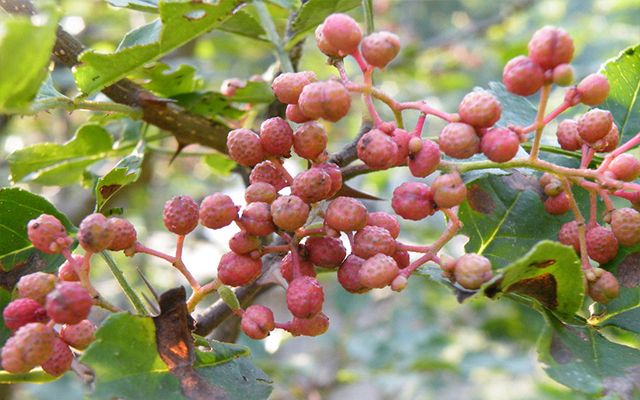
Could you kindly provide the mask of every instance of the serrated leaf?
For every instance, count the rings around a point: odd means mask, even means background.
[[[621,142],[625,142],[640,131],[640,45],[636,45],[621,52],[618,57],[605,63],[601,71],[608,79],[610,84],[610,92],[608,97],[603,104],[599,105],[599,108],[611,111],[615,122],[619,128],[621,138]]]
[[[39,143],[11,153],[7,159],[9,163],[12,182],[35,182],[45,185],[68,185],[79,182],[82,178],[84,168],[111,155],[112,153],[113,138],[102,126],[93,124],[87,124],[80,127],[72,139],[64,144],[46,143]]]
[[[497,126],[506,127],[510,124],[521,126],[527,126],[534,122],[537,112],[537,107],[526,98],[521,96],[517,96],[508,92],[503,84],[499,82],[489,82],[489,92],[496,96],[502,105],[502,111],[500,120],[496,124]]]
[[[152,61],[216,27],[229,17],[237,6],[241,4],[242,0],[221,0],[214,4],[195,2],[183,2],[161,1],[159,5],[160,19],[162,23],[162,30],[159,40],[141,45],[133,45],[111,54],[103,54],[92,51],[84,52],[80,58],[81,63],[73,73],[79,88],[85,93],[92,93],[119,80],[146,63]],[[127,44],[131,44],[137,41],[146,41],[139,28],[133,38],[127,39]],[[153,26],[148,26],[142,33],[147,33],[153,36],[155,31]]]
[[[310,31],[314,29],[323,22],[326,17],[334,13],[347,11],[359,6],[362,0],[337,0],[333,1],[321,0],[308,0],[301,8],[292,24],[292,28],[294,35],[285,46],[288,50],[299,41]]]
[[[59,255],[52,255],[44,254],[35,249],[27,237],[27,225],[30,220],[36,218],[42,214],[49,214],[58,218],[66,228],[69,233],[76,230],[71,222],[50,203],[44,198],[19,188],[1,188],[0,193],[0,238],[0,267],[7,272],[17,266],[32,263],[37,263],[40,269],[49,271],[63,263],[64,258]]]
[[[266,40],[265,37],[266,33],[260,24],[252,15],[245,11],[241,10],[236,12],[229,18],[221,24],[217,29],[225,32],[232,33],[251,38],[261,40]]]
[[[141,143],[133,152],[119,161],[114,168],[102,177],[98,178],[94,190],[96,198],[96,210],[100,211],[106,202],[114,195],[125,186],[137,181],[141,172],[141,168],[144,156],[144,147]]]
[[[122,7],[140,11],[151,12],[158,12],[158,0],[107,0],[110,5],[117,7]]]
[[[213,170],[220,176],[228,176],[236,166],[237,164],[227,156],[220,154],[211,154],[204,157],[204,162]]]
[[[196,71],[194,67],[182,64],[174,70],[164,63],[155,63],[152,65],[144,66],[136,71],[133,76],[142,86],[160,96],[165,97],[171,97],[179,94],[192,92],[198,89],[202,85],[202,81],[196,77]]]

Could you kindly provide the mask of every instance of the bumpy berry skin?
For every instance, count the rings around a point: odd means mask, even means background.
[[[579,135],[577,122],[573,120],[568,119],[562,121],[558,126],[556,134],[558,143],[559,143],[562,149],[570,151],[575,151],[580,149],[582,145],[581,139]]]
[[[250,306],[244,311],[240,325],[243,332],[252,339],[259,340],[266,338],[269,334],[269,333],[275,329],[275,324],[273,312],[268,308],[264,306],[255,304]]]
[[[400,40],[398,36],[392,33],[383,31],[370,34],[363,39],[361,47],[362,54],[366,61],[371,65],[382,69],[386,67],[399,53],[401,46]]]
[[[484,283],[491,279],[492,275],[492,270],[490,261],[484,257],[474,253],[470,253],[462,256],[456,261],[454,269],[454,277],[455,281],[465,288],[471,290],[479,289]]]
[[[312,119],[322,118],[332,122],[336,122],[346,116],[350,108],[351,102],[350,94],[343,84],[335,81],[327,81],[323,82],[316,82],[305,86],[300,96],[298,104],[303,114]]]
[[[250,234],[257,236],[264,236],[275,232],[275,226],[272,219],[269,204],[260,202],[257,202],[249,204],[245,207],[239,220],[242,227]]]
[[[463,122],[478,128],[487,128],[492,126],[500,119],[502,107],[497,98],[487,91],[482,90],[478,90],[465,95],[458,107],[459,115]]]
[[[363,293],[368,291],[369,289],[362,285],[359,278],[359,271],[365,260],[351,253],[344,261],[338,270],[337,275],[338,283],[347,291],[351,293]]]
[[[552,215],[561,215],[567,212],[570,208],[570,204],[568,196],[564,193],[561,193],[555,196],[551,196],[546,199],[544,203],[544,207],[547,212]]]
[[[346,14],[335,13],[328,16],[322,24],[322,35],[327,42],[334,48],[338,50],[339,54],[343,56],[351,54],[357,51],[362,38],[362,32],[359,26],[355,20]]]
[[[318,81],[315,73],[311,71],[300,71],[302,72],[288,73],[282,73],[275,78],[272,84],[272,89],[275,95],[281,103],[288,104],[296,104],[305,85]]]
[[[320,24],[316,29],[314,34],[315,36],[317,46],[320,51],[329,57],[335,58],[339,58],[344,57],[340,55],[339,50],[330,44],[324,36],[323,31],[323,24]]]
[[[319,168],[312,168],[308,170],[300,173],[294,178],[291,189],[291,193],[299,197],[308,204],[317,202],[328,198],[331,192],[332,186],[332,180],[328,173]]]
[[[272,185],[276,191],[279,191],[288,185],[288,184],[283,174],[272,161],[267,160],[257,164],[251,171],[249,179],[251,184],[262,182]]]
[[[405,219],[417,221],[434,214],[432,191],[426,184],[419,182],[406,182],[395,188],[392,197],[392,208],[398,215]]]
[[[44,371],[50,375],[55,376],[59,376],[70,370],[73,359],[74,359],[73,354],[67,344],[58,338],[54,338],[52,355],[43,363],[41,365]]]
[[[566,31],[560,28],[546,26],[535,32],[528,44],[529,56],[532,60],[544,69],[551,69],[559,65],[568,63],[572,60],[574,52],[574,47],[572,39]]]
[[[640,161],[631,154],[624,153],[619,155],[615,157],[608,167],[608,171],[612,172],[616,178],[620,180],[629,182],[635,180],[640,174]]]
[[[320,313],[308,319],[303,319],[294,317],[292,320],[288,329],[293,336],[318,336],[326,332],[329,326],[329,318],[324,313]]]
[[[330,198],[334,196],[339,192],[343,185],[342,174],[340,167],[333,163],[324,163],[315,165],[315,167],[320,169],[329,175],[331,182],[331,188],[327,198]]]
[[[544,73],[541,67],[529,58],[524,56],[517,56],[509,61],[505,66],[503,70],[503,82],[507,90],[514,94],[522,96],[528,96],[534,94],[541,88],[544,83]]]
[[[289,253],[282,259],[280,267],[280,272],[283,277],[287,282],[291,282],[294,278],[293,269],[293,257],[291,253]],[[300,256],[299,259],[300,272],[302,276],[316,277],[316,273],[315,268],[311,262],[307,259]]]
[[[80,244],[86,251],[96,253],[108,249],[108,248],[115,237],[115,233],[110,227],[108,219],[103,215],[99,213],[94,213],[84,218],[79,226],[78,237]]]
[[[571,85],[574,79],[574,71],[570,64],[561,64],[557,66],[553,69],[552,79],[554,83],[560,86],[567,86]]]
[[[338,197],[331,202],[325,214],[325,223],[331,228],[337,231],[347,232],[361,229],[367,225],[367,211],[365,206],[358,200],[348,197]]]
[[[390,256],[382,254],[376,254],[364,262],[360,268],[358,275],[361,284],[368,288],[382,288],[389,285],[398,274],[399,270],[396,261]]]
[[[286,119],[292,122],[297,123],[303,123],[313,120],[305,115],[297,104],[289,104],[286,108],[285,113]]]
[[[578,229],[578,225],[577,221],[571,221],[562,225],[561,229],[559,230],[558,237],[559,242],[565,245],[570,246],[574,248],[576,252],[580,252],[579,236]]]
[[[262,267],[262,263],[260,259],[254,259],[247,256],[230,252],[223,255],[219,261],[218,270],[218,279],[226,285],[233,286],[242,286],[251,282],[257,278],[261,272]]]
[[[60,280],[65,281],[79,281],[80,279],[77,274],[73,265],[72,266],[67,259],[60,267],[58,271],[58,276]],[[84,262],[84,256],[80,255],[74,255],[72,256],[76,263],[76,265],[82,265]]]
[[[265,152],[262,146],[259,136],[251,130],[242,128],[230,131],[227,138],[227,145],[229,156],[240,165],[251,167],[257,164],[265,159]]]
[[[272,155],[279,157],[290,157],[290,150],[293,143],[293,130],[285,120],[279,117],[274,117],[266,120],[260,125],[260,140],[263,150]]]
[[[31,274],[25,275],[20,278],[16,286],[19,298],[29,298],[34,300],[41,304],[44,304],[47,294],[53,290],[55,286],[56,279],[55,275],[41,272],[36,272]]]
[[[597,226],[589,228],[586,235],[587,253],[591,259],[602,264],[606,263],[614,259],[618,252],[618,242],[613,232],[612,231],[601,226]]]
[[[96,327],[90,320],[83,320],[78,323],[73,325],[64,325],[60,332],[61,339],[70,346],[80,350],[84,350],[93,342],[95,337]]]
[[[444,127],[439,136],[439,145],[441,150],[448,156],[459,159],[467,159],[480,151],[480,140],[472,126],[464,123],[450,123]]]
[[[640,213],[632,208],[621,208],[614,211],[611,215],[611,228],[616,238],[621,245],[630,246],[640,243]]]
[[[515,157],[519,148],[520,142],[518,134],[509,129],[496,127],[488,130],[483,136],[481,140],[480,147],[483,153],[489,160],[500,163],[509,161]]]
[[[578,126],[577,126],[580,137],[587,143],[593,143],[600,139],[604,138],[612,128],[613,120],[612,114],[608,110],[592,109],[580,117],[578,121]]]
[[[301,157],[309,160],[313,160],[321,154],[323,153],[327,146],[328,138],[325,130],[320,123],[314,121],[305,123],[297,127],[293,135],[293,147],[296,154]]]
[[[57,218],[51,215],[43,214],[29,222],[27,228],[29,239],[36,249],[48,254],[55,254],[60,252],[63,248],[67,248],[72,244],[73,240],[68,236],[65,228]]]
[[[309,237],[305,244],[305,248],[308,255],[308,258],[314,265],[325,268],[336,268],[340,266],[346,256],[346,249],[340,240],[332,237],[325,236],[323,237]]]
[[[199,210],[199,222],[204,226],[211,229],[219,229],[232,223],[238,217],[238,207],[234,204],[232,199],[228,195],[221,193],[213,193],[202,200]]]
[[[407,163],[407,159],[410,154],[409,143],[414,136],[409,133],[403,129],[394,129],[392,133],[392,139],[395,143],[397,147],[395,162],[392,164],[395,166],[399,166],[403,165]],[[422,144],[420,138],[415,138],[420,143],[420,147]],[[422,162],[418,162],[418,165],[422,165]],[[416,153],[420,150],[418,150],[413,153]],[[411,169],[411,164],[409,164],[409,165]]]
[[[276,199],[278,195],[276,190],[274,186],[268,183],[264,182],[256,182],[251,184],[246,188],[245,193],[245,200],[247,204],[255,202],[262,202],[270,204]]]
[[[467,190],[462,179],[458,173],[451,173],[447,174],[443,174],[436,179],[432,185],[433,198],[438,207],[443,208],[450,208],[461,204],[466,198],[467,194]]]
[[[388,213],[379,211],[380,212],[373,212],[368,214],[367,221],[367,225],[380,227],[386,229],[395,240],[399,236],[400,230],[400,225],[395,216]]]
[[[618,281],[613,274],[608,271],[602,270],[602,273],[597,280],[588,284],[588,295],[595,301],[602,304],[606,304],[615,298],[619,295],[620,286]]]
[[[5,343],[2,349],[1,353],[2,369],[10,373],[18,374],[27,372],[37,365],[37,364],[32,365],[26,364],[22,357],[22,348],[20,345],[20,340],[15,337],[10,337]]]
[[[259,249],[261,246],[261,242],[259,238],[244,231],[240,231],[232,236],[228,243],[230,250],[238,254],[248,254],[254,251]]]
[[[352,250],[354,254],[362,258],[367,259],[379,253],[391,256],[395,253],[397,246],[395,240],[386,229],[375,226],[366,226],[354,235],[354,245]]]
[[[134,226],[127,220],[120,218],[113,217],[108,219],[109,229],[113,232],[114,236],[108,248],[109,250],[116,251],[126,250],[132,248],[137,243],[137,233]]]
[[[93,299],[87,290],[78,283],[72,282],[61,282],[56,287],[56,289],[47,295],[46,304],[46,310],[49,317],[57,323],[64,324],[76,324],[87,318],[91,310],[93,303]]]
[[[17,299],[9,303],[3,310],[3,316],[6,327],[13,331],[29,323],[36,322],[45,322],[48,320],[45,309],[43,308],[41,304],[30,298],[23,298],[21,299]]]
[[[273,221],[278,228],[288,231],[294,231],[304,225],[308,218],[309,214],[309,206],[300,198],[294,195],[288,195],[277,198],[271,205],[271,213]]]
[[[422,142],[420,150],[417,152],[409,155],[408,167],[413,176],[418,177],[426,177],[435,171],[440,163],[441,157],[440,150],[437,144],[430,140],[424,139]]]
[[[607,78],[601,74],[597,73],[587,75],[577,86],[577,90],[580,96],[580,101],[584,104],[591,106],[595,106],[601,104],[608,96],[610,90],[610,86]]]
[[[618,145],[620,137],[618,128],[614,122],[609,132],[606,136],[599,140],[593,143],[589,146],[597,152],[610,152],[616,149]]]
[[[191,232],[197,227],[199,218],[199,209],[198,205],[191,197],[182,195],[174,197],[165,203],[163,211],[163,221],[166,228],[171,232],[178,235],[186,235]]]
[[[357,145],[357,152],[358,158],[364,162],[369,168],[376,170],[381,170],[389,168],[395,165],[398,151],[397,145],[390,136],[377,129],[373,129],[361,137]]]
[[[13,337],[9,338],[2,349],[2,365],[5,370],[11,373],[24,373],[41,364],[47,360],[52,354],[55,335],[52,329],[41,323],[30,323],[20,328]]]
[[[324,300],[324,292],[322,287],[315,278],[307,276],[303,276],[294,279],[289,285],[286,291],[286,301],[288,309],[295,317],[302,318],[310,318],[317,314],[321,311]]]

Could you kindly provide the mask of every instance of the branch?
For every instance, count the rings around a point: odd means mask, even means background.
[[[361,137],[367,132],[373,128],[370,122],[363,122],[357,135],[352,142],[346,145],[338,152],[334,154],[329,158],[328,162],[334,163],[341,167],[345,166],[349,164],[357,159],[357,144]]]

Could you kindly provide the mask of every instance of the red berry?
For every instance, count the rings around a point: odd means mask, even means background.
[[[336,268],[340,266],[346,256],[346,250],[340,239],[325,236],[323,237],[310,237],[306,240],[305,247],[309,259],[314,265],[325,268]]]
[[[365,37],[362,41],[361,47],[363,56],[370,65],[380,68],[385,68],[399,53],[401,46],[400,40],[398,36],[389,32],[384,31],[380,32],[375,32]]]
[[[477,128],[487,128],[492,126],[500,119],[502,108],[501,104],[496,97],[487,91],[481,90],[477,90],[465,95],[458,107],[458,111],[462,122],[473,126]]]
[[[438,207],[443,208],[450,208],[459,205],[466,199],[467,193],[467,189],[459,174],[456,172],[454,173],[444,174],[439,176],[432,185],[433,198]]]
[[[290,282],[294,279],[293,266],[293,257],[291,253],[289,253],[281,260],[280,270],[281,274],[286,281]],[[298,256],[300,271],[302,276],[316,277],[316,273],[315,268],[311,262],[305,258]]]
[[[281,103],[292,105],[297,103],[300,95],[305,85],[318,81],[315,73],[311,71],[300,71],[302,72],[290,73],[283,73],[277,76],[274,80],[271,87],[275,95]]]
[[[218,278],[223,284],[231,286],[243,286],[253,281],[260,275],[262,268],[262,261],[259,259],[254,259],[247,256],[230,252],[223,255],[219,261],[218,270]]]
[[[248,254],[254,251],[259,249],[261,246],[261,242],[259,238],[250,234],[245,231],[240,231],[233,235],[229,241],[229,249],[238,254]]]
[[[635,180],[640,174],[640,162],[637,158],[630,154],[624,153],[626,154],[621,154],[615,157],[608,167],[608,171],[612,172],[616,178],[620,180],[629,182]]]
[[[48,254],[53,254],[60,253],[64,248],[68,248],[74,241],[68,236],[65,228],[61,222],[53,215],[43,214],[29,222],[27,227],[29,239],[36,249]]]
[[[399,248],[398,247],[392,256],[392,257],[396,262],[399,268],[401,269],[407,267],[410,263],[410,254],[405,250]]]
[[[275,232],[275,226],[273,222],[270,210],[270,204],[259,202],[255,202],[249,204],[245,207],[239,220],[241,226],[245,229],[247,233],[257,236],[265,236]]]
[[[514,158],[518,151],[520,144],[520,140],[518,134],[508,128],[490,128],[482,137],[480,146],[483,153],[489,160],[500,163],[509,161]]]
[[[270,159],[257,164],[251,171],[249,179],[251,184],[262,182],[272,185],[276,191],[279,191],[285,187],[289,186],[280,169]]]
[[[364,286],[360,283],[359,272],[361,267],[365,260],[351,253],[344,261],[338,270],[337,275],[338,283],[347,291],[351,293],[363,293],[368,291],[369,289]]]
[[[220,93],[224,96],[228,97],[232,97],[236,95],[237,90],[246,87],[246,82],[240,79],[236,78],[231,78],[223,81],[220,88]]]
[[[199,221],[204,226],[211,229],[217,229],[230,225],[238,216],[238,207],[234,204],[232,199],[228,195],[221,193],[214,193],[204,198],[200,204],[199,213]]]
[[[551,196],[546,199],[544,203],[544,207],[546,211],[550,214],[555,215],[560,215],[565,213],[570,210],[571,206],[570,207],[569,197],[563,192],[555,196]]]
[[[310,209],[308,205],[300,198],[294,195],[278,197],[271,205],[271,213],[273,221],[278,228],[288,231],[294,231],[304,225],[308,218]]]
[[[315,33],[316,44],[319,50],[326,55],[333,58],[338,58],[342,57],[338,49],[333,46],[328,42],[324,36],[323,31],[323,25],[321,24],[316,28]]]
[[[100,252],[109,248],[115,236],[115,232],[111,228],[108,219],[103,215],[99,213],[94,213],[84,218],[80,224],[78,233],[78,237],[80,244],[86,251],[94,253]]]
[[[299,104],[288,104],[286,108],[285,114],[287,119],[292,122],[297,123],[304,123],[312,120],[312,118],[307,117],[302,111],[298,105]]]
[[[440,163],[441,157],[440,150],[437,144],[430,140],[424,139],[422,142],[420,150],[417,152],[410,154],[408,164],[410,170],[413,176],[418,177],[426,177],[435,171]]]
[[[312,168],[308,170],[300,173],[294,178],[291,189],[291,193],[301,198],[305,203],[314,203],[328,198],[331,192],[332,186],[332,182],[331,178],[327,172],[320,168]]]
[[[16,287],[19,298],[29,298],[34,300],[41,304],[44,304],[47,294],[53,290],[55,286],[56,279],[55,275],[41,272],[36,272],[34,273],[22,276],[17,283]]]
[[[245,193],[245,200],[247,204],[255,202],[262,202],[270,204],[276,199],[278,195],[276,190],[274,186],[266,182],[256,182],[251,184],[246,188]]]
[[[351,102],[350,94],[343,84],[335,81],[326,81],[322,82],[316,82],[305,86],[300,96],[298,104],[303,114],[312,119],[322,118],[332,122],[336,122],[346,116],[350,108]]]
[[[560,145],[562,149],[570,151],[575,151],[580,149],[582,145],[582,141],[579,135],[577,122],[573,120],[568,119],[562,121],[558,126],[556,134],[557,136],[557,140]]]
[[[335,13],[328,16],[324,21],[322,25],[322,35],[331,47],[337,49],[340,55],[345,56],[356,52],[362,39],[362,32],[359,26],[355,20],[346,14]]]
[[[590,144],[590,147],[594,149],[597,152],[610,152],[616,149],[618,145],[620,138],[618,128],[614,122],[609,132],[606,136],[599,140],[594,143]]]
[[[53,343],[51,356],[44,362],[41,365],[44,371],[50,375],[55,376],[59,376],[70,370],[72,362],[74,358],[73,354],[67,344],[58,338],[56,336]]]
[[[399,271],[398,267],[394,259],[388,255],[380,254],[376,254],[364,262],[360,268],[359,273],[359,280],[362,285],[368,288],[382,288],[391,284],[394,278],[398,275]]]
[[[328,140],[326,132],[320,123],[314,121],[302,124],[296,129],[293,135],[293,144],[294,150],[298,156],[306,159],[313,160],[321,154],[323,153],[326,148]]]
[[[578,225],[577,221],[571,221],[562,225],[562,226],[558,234],[558,238],[559,242],[565,245],[570,246],[574,248],[576,252],[580,252]]]
[[[618,252],[618,242],[613,232],[612,231],[601,226],[595,226],[587,230],[586,237],[587,252],[590,258],[599,263],[604,264],[614,259]]]
[[[396,218],[392,215],[385,212],[373,212],[368,214],[367,225],[376,226],[386,229],[389,233],[394,239],[398,237],[400,232],[400,225]]]
[[[357,152],[358,158],[364,162],[369,168],[376,170],[381,170],[389,168],[395,165],[397,158],[398,147],[392,138],[380,130],[376,129],[372,129],[361,137],[357,145]]]
[[[449,123],[444,127],[439,136],[439,145],[441,150],[447,155],[454,158],[461,159],[469,158],[480,151],[480,140],[473,127],[470,125],[463,123]]]
[[[65,281],[79,281],[80,279],[76,272],[75,268],[67,259],[60,267],[58,272],[58,276],[60,280]],[[84,256],[78,255],[73,255],[72,257],[75,261],[75,265],[82,265],[84,262]]]
[[[517,56],[509,61],[505,66],[503,70],[503,81],[507,90],[512,93],[522,96],[528,96],[534,94],[541,88],[544,83],[544,73],[541,67],[529,58],[524,56]]]
[[[403,165],[407,163],[407,158],[410,153],[409,143],[414,136],[402,129],[394,129],[392,132],[392,140],[396,143],[397,149],[395,160],[392,166],[399,166]],[[421,141],[417,137],[416,140]],[[422,165],[421,161],[418,165]]]
[[[338,197],[331,202],[325,214],[325,223],[331,228],[337,231],[347,232],[354,231],[361,229],[367,224],[367,211],[365,206],[358,200],[348,197]]]
[[[535,32],[528,44],[529,56],[533,61],[544,69],[551,69],[559,65],[568,63],[573,59],[574,47],[572,39],[566,31],[560,28],[546,26]]]
[[[318,313],[318,314],[308,319],[298,318],[294,317],[291,322],[288,329],[293,336],[317,336],[327,332],[329,325],[329,319],[324,313]]]
[[[56,337],[54,331],[42,323],[30,323],[20,328],[13,337],[9,338],[2,349],[2,366],[7,372],[14,373],[24,373],[41,364],[47,360],[53,352],[53,345]]]
[[[331,182],[331,188],[327,198],[330,198],[334,196],[339,192],[342,187],[343,181],[342,177],[342,173],[340,169],[336,164],[332,163],[324,163],[320,164],[316,164],[315,167],[320,169],[329,175]]]
[[[557,66],[553,69],[552,79],[554,83],[560,86],[568,86],[572,84],[574,77],[574,73],[573,69],[570,64],[561,64]]]
[[[63,326],[60,332],[61,339],[69,345],[79,350],[84,350],[92,343],[95,337],[96,327],[91,321],[85,319],[76,324]]]
[[[479,289],[483,284],[491,279],[492,275],[492,270],[491,263],[487,258],[473,253],[463,255],[457,260],[454,269],[454,277],[455,281],[465,288],[471,290]]]
[[[595,106],[600,104],[605,101],[608,96],[610,90],[610,86],[607,78],[601,74],[597,73],[587,75],[577,86],[577,90],[580,96],[580,101],[584,104],[591,106]]]
[[[433,204],[433,200],[431,190],[426,184],[418,182],[405,182],[396,188],[393,193],[392,200],[392,207],[395,212],[404,219],[415,220],[420,220],[434,213]]]
[[[247,166],[254,166],[265,159],[265,154],[259,136],[251,130],[242,128],[230,131],[227,138],[227,145],[229,156],[240,165]]]
[[[613,122],[612,114],[608,110],[592,109],[580,117],[578,121],[578,126],[577,126],[580,137],[587,143],[593,143],[600,139],[604,138],[612,128]]]
[[[287,122],[283,119],[279,117],[275,117],[265,120],[260,127],[260,141],[265,152],[278,157],[289,157],[291,147],[293,144],[293,131]]]
[[[199,208],[197,203],[189,196],[176,196],[166,202],[163,211],[163,221],[166,228],[171,232],[178,235],[186,235],[192,231],[197,227],[199,218]]]
[[[611,228],[616,238],[620,244],[627,246],[632,246],[640,242],[640,213],[632,208],[621,208],[614,211],[611,215]]]
[[[113,232],[114,236],[108,248],[109,250],[116,251],[126,250],[134,247],[137,241],[137,233],[134,226],[127,220],[120,218],[113,217],[108,219],[109,230]]]
[[[589,282],[588,287],[588,293],[591,298],[598,303],[605,304],[609,302],[613,299],[619,296],[620,284],[613,274],[602,269],[601,275],[593,282]]]
[[[307,276],[302,276],[292,280],[286,291],[286,301],[288,309],[295,317],[302,318],[310,318],[317,314],[321,311],[324,300],[324,292],[322,287],[315,278]]]
[[[395,253],[397,245],[395,240],[386,229],[375,226],[366,226],[354,235],[354,243],[352,251],[356,255],[362,258],[367,259],[379,253],[391,256]]]
[[[64,324],[76,324],[87,318],[93,305],[93,298],[85,288],[78,283],[74,282],[61,282],[56,286],[55,290],[48,294],[46,300],[46,310],[49,317],[57,323]]]
[[[11,302],[3,309],[3,317],[6,327],[13,331],[29,323],[36,322],[46,322],[48,319],[45,310],[40,303],[30,298],[21,298]]]
[[[258,340],[266,338],[269,334],[269,333],[275,329],[275,324],[273,312],[268,308],[264,306],[255,304],[248,307],[243,313],[240,326],[243,332],[252,339]]]

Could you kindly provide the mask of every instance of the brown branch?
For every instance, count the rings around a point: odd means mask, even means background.
[[[364,122],[364,120],[357,135],[353,141],[343,147],[339,152],[335,153],[329,158],[329,162],[334,163],[341,167],[343,167],[349,164],[357,159],[357,144],[361,137],[372,128],[371,122]]]

